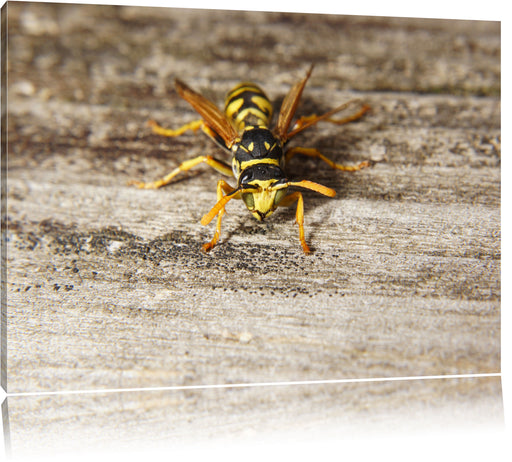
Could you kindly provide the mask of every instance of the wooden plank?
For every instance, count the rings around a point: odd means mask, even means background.
[[[10,392],[227,383],[500,372],[500,23],[130,8],[13,3],[9,8],[8,318],[8,384]],[[294,177],[315,180],[338,191],[334,200],[305,192],[306,237],[314,252],[309,256],[302,255],[292,209],[277,212],[267,223],[257,223],[239,203],[229,205],[220,246],[207,256],[200,249],[213,233],[198,222],[214,203],[217,174],[205,169],[159,191],[141,191],[126,185],[129,179],[155,180],[185,159],[201,153],[218,154],[217,148],[202,136],[189,135],[171,141],[152,134],[145,124],[150,117],[172,127],[193,119],[196,115],[172,90],[172,78],[179,77],[221,104],[224,93],[240,80],[257,80],[278,103],[292,84],[302,76],[311,62],[316,64],[300,113],[320,112],[355,96],[365,99],[374,109],[364,119],[342,128],[324,124],[301,136],[297,143],[317,148],[339,162],[356,162],[370,157],[379,161],[374,167],[354,174],[336,172],[310,159],[298,159],[290,168]]]
[[[282,445],[287,454],[303,455],[305,442],[313,447],[316,456],[332,454],[333,446],[345,455],[366,456],[369,447],[387,453],[383,445],[390,442],[394,460],[417,449],[419,436],[429,442],[421,444],[423,457],[431,450],[436,453],[452,451],[470,461],[477,450],[499,457],[505,448],[498,440],[504,420],[501,399],[501,383],[498,377],[391,382],[285,385],[241,388],[215,389],[132,391],[128,392],[14,397],[8,397],[11,454],[18,459],[50,457],[82,454],[108,456],[112,453],[143,453],[155,460],[154,451],[167,454],[186,450],[186,458],[201,448],[208,448],[213,444],[216,450],[210,452],[231,460],[230,451],[236,451],[237,458],[247,451],[252,455],[263,447],[272,451],[276,444]]]

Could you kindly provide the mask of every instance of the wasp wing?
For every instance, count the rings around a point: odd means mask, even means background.
[[[312,64],[305,77],[299,82],[294,85],[284,99],[282,103],[276,127],[275,131],[275,135],[279,137],[283,144],[289,139],[288,130],[297,108],[304,88],[310,76],[314,66]]]
[[[294,85],[283,101],[280,112],[276,128],[275,133],[281,140],[283,144],[302,131],[323,120],[340,125],[359,119],[363,115],[370,110],[370,107],[359,100],[353,100],[343,104],[319,116],[315,115],[300,118],[296,123],[292,130],[288,132],[289,128],[297,107],[304,88],[310,76],[313,69],[313,64],[303,80]],[[332,119],[332,116],[345,110],[351,106],[358,104],[360,105],[359,110],[351,115],[338,120]]]
[[[180,96],[190,104],[201,116],[206,126],[223,139],[227,148],[230,149],[238,135],[238,134],[222,112],[210,101],[200,94],[196,92],[183,82],[176,78],[175,85]]]

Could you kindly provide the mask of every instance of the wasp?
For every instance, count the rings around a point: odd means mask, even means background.
[[[226,204],[233,199],[242,199],[248,209],[256,219],[262,221],[268,217],[280,206],[291,206],[296,203],[296,220],[299,230],[299,239],[303,250],[307,255],[310,251],[305,239],[304,226],[304,201],[301,191],[288,192],[290,187],[312,190],[328,197],[335,197],[333,189],[308,180],[290,181],[285,172],[285,167],[292,158],[298,154],[320,159],[335,169],[354,172],[370,165],[370,160],[351,166],[342,165],[334,162],[313,148],[293,147],[285,151],[285,147],[290,140],[304,130],[322,121],[341,125],[360,118],[370,109],[368,105],[352,100],[321,115],[302,116],[291,126],[298,105],[305,86],[313,70],[312,65],[304,78],[293,86],[283,100],[274,130],[269,129],[273,111],[272,104],[261,88],[253,83],[242,83],[234,87],[227,95],[223,112],[212,102],[192,89],[179,79],[174,80],[177,93],[194,108],[201,117],[176,129],[167,129],[150,120],[154,133],[169,137],[177,137],[190,130],[195,132],[200,129],[232,155],[231,165],[210,155],[202,155],[185,161],[163,178],[152,182],[131,181],[139,188],[154,189],[169,184],[176,176],[201,164],[206,164],[224,175],[234,177],[236,181],[235,188],[222,179],[217,182],[217,202],[209,212],[201,218],[201,225],[207,225],[217,216],[216,230],[211,241],[203,245],[205,252],[210,250],[219,242],[222,220]],[[356,103],[360,106],[356,113],[341,119],[333,119],[332,116]]]

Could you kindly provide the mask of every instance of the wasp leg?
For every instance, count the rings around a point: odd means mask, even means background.
[[[335,119],[331,117],[325,117],[328,113],[319,116],[315,114],[307,116],[303,116],[298,119],[294,124],[293,131],[299,130],[306,125],[310,126],[320,121],[326,121],[337,125],[341,125],[349,123],[356,120],[360,118],[371,109],[369,105],[363,104],[361,108],[355,113],[345,117],[339,119]],[[358,102],[360,100],[352,100],[339,107],[338,110],[344,109],[353,104]]]
[[[333,168],[345,171],[357,171],[362,169],[371,165],[373,163],[370,161],[365,161],[360,163],[356,165],[348,166],[336,163],[331,160],[322,154],[315,148],[293,147],[287,151],[285,159],[287,164],[295,154],[301,154],[312,157],[318,158],[325,162]]]
[[[161,126],[152,120],[148,121],[148,125],[151,127],[153,132],[160,135],[168,137],[176,137],[181,135],[187,131],[191,130],[195,132],[203,126],[203,120],[199,119],[186,124],[176,129],[168,129]]]
[[[371,108],[368,104],[364,104],[359,111],[355,113],[352,115],[339,119],[328,118],[324,120],[337,125],[342,125],[357,120],[367,113]]]
[[[190,130],[196,132],[200,129],[208,136],[223,147],[229,151],[230,147],[223,138],[207,125],[206,125],[202,119],[193,121],[180,127],[176,129],[168,129],[161,126],[152,120],[148,121],[148,125],[151,127],[153,132],[160,135],[168,137],[177,137]]]
[[[173,178],[181,172],[187,171],[200,164],[205,163],[226,176],[232,176],[233,174],[231,166],[222,161],[216,159],[211,156],[198,156],[198,157],[185,161],[182,163],[175,169],[163,178],[152,182],[144,182],[133,180],[129,182],[130,185],[134,185],[142,189],[157,189],[170,183]]]
[[[225,213],[225,209],[226,208],[222,207],[217,216],[217,221],[215,234],[210,242],[203,245],[203,250],[206,252],[210,251],[217,243],[220,237],[222,217]],[[219,201],[224,197],[223,193],[230,194],[235,190],[228,183],[221,179],[217,184],[217,201]]]
[[[291,206],[297,200],[296,217],[296,222],[299,227],[299,237],[301,245],[305,254],[310,253],[310,249],[306,243],[305,239],[304,226],[304,214],[303,197],[300,192],[297,191],[292,193],[285,197],[280,201],[279,206]]]

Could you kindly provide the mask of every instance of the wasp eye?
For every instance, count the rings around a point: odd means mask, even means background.
[[[278,205],[285,196],[286,196],[287,192],[287,188],[277,189],[274,201],[275,205]]]
[[[248,209],[252,210],[253,208],[254,210],[254,198],[253,193],[243,193],[242,196],[242,198],[246,205]]]

